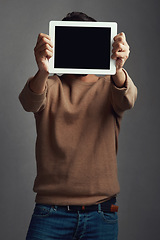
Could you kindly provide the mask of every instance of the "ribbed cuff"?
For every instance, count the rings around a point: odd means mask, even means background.
[[[126,70],[124,69],[122,69],[125,74],[126,77],[125,82],[123,87],[117,87],[114,82],[111,76],[112,87],[114,91],[120,92],[124,92],[124,94],[128,91],[129,85],[130,80],[129,82],[129,80],[130,78]]]
[[[32,99],[32,101],[36,102],[40,102],[44,100],[43,99],[46,97],[47,89],[47,85],[45,88],[44,92],[40,94],[36,93],[32,91],[29,85],[29,83],[32,78],[29,78],[27,82],[27,92],[28,96]]]

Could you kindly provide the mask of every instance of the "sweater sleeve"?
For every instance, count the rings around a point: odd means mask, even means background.
[[[111,103],[114,110],[117,115],[121,117],[123,113],[125,110],[133,108],[134,105],[137,97],[137,87],[136,87],[126,71],[126,70],[123,69],[124,72],[126,76],[125,86],[121,88],[118,88],[114,83],[111,77]]]
[[[30,78],[25,85],[23,89],[19,95],[19,99],[25,111],[30,112],[36,113],[44,109],[45,108],[46,98],[47,90],[47,86],[42,94],[37,94],[32,91],[29,86],[29,81],[32,79]]]

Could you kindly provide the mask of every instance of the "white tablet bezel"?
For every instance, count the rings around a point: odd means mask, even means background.
[[[49,61],[49,73],[68,74],[85,74],[110,75],[114,75],[116,72],[116,65],[115,60],[111,59],[111,57],[110,58],[110,69],[77,69],[59,68],[55,68],[54,66],[55,46],[55,26],[68,26],[87,27],[107,27],[111,28],[110,55],[111,56],[112,54],[112,45],[114,40],[113,39],[117,34],[117,23],[115,22],[97,22],[77,21],[50,21],[49,24],[49,35],[51,38],[53,45],[53,56]]]

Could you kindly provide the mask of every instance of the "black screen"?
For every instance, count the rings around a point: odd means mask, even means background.
[[[94,69],[110,69],[110,49],[111,29],[106,27],[88,27],[56,26],[55,29],[55,68],[61,68]]]

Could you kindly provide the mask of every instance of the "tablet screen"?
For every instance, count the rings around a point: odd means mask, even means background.
[[[60,26],[56,26],[55,29],[55,68],[65,68],[88,69],[110,69],[110,49],[111,29],[109,28],[92,27]]]

